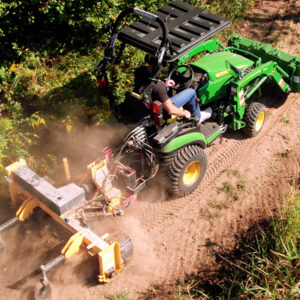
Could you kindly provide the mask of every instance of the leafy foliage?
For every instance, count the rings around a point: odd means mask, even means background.
[[[55,0],[10,1],[4,0],[0,2],[0,111],[1,115],[0,124],[0,165],[5,166],[18,157],[22,157],[30,161],[32,165],[41,167],[43,159],[49,163],[54,161],[60,149],[55,141],[51,140],[50,133],[54,130],[67,133],[71,135],[75,128],[87,126],[100,126],[111,117],[107,98],[98,96],[96,80],[93,69],[103,56],[104,47],[108,39],[111,26],[121,11],[128,7],[137,7],[152,12],[171,1],[163,0],[130,0],[126,1],[118,0],[69,0],[65,1]],[[133,75],[133,69],[142,63],[144,54],[131,47],[126,47],[120,66],[116,66],[109,72],[114,94],[118,102],[123,102],[126,91],[132,89]],[[192,4],[226,16],[235,22],[242,18],[243,12],[255,1],[235,0],[230,2],[230,7],[225,0],[204,0],[200,1],[188,0]],[[134,15],[126,20],[125,25],[133,21]],[[1,168],[0,176],[4,174]]]

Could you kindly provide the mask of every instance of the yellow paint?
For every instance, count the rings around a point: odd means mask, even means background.
[[[230,72],[230,68],[229,68],[226,70],[218,73],[214,76],[217,78],[221,77],[229,73]],[[241,69],[248,66],[246,65],[241,65],[236,67],[237,69]]]
[[[12,172],[16,169],[22,166],[26,166],[26,164],[25,160],[21,159],[18,159],[20,160],[12,164],[5,168],[6,172],[7,175],[11,181],[13,182],[9,183],[9,188],[12,205],[15,209],[17,207],[20,201],[19,198],[19,187],[17,183],[13,181],[13,176]]]
[[[25,220],[26,219],[31,215],[33,214],[33,212],[34,208],[38,206],[38,201],[36,198],[33,197],[27,198],[22,204],[15,215],[19,217],[19,220],[20,222]]]
[[[66,259],[69,258],[75,254],[76,254],[79,252],[80,248],[84,241],[84,237],[82,234],[82,232],[78,232],[72,236],[71,237],[68,241],[64,247],[61,252],[65,257]]]
[[[115,207],[119,207],[119,208],[123,206],[123,202],[122,198],[121,198],[117,196],[114,197],[110,199],[108,200],[110,200],[109,204],[113,211],[114,206]],[[121,192],[119,192],[119,196],[121,196]]]
[[[200,162],[196,161],[195,161],[190,164],[189,164],[184,173],[183,177],[183,181],[184,185],[189,186],[193,185],[197,180],[199,177],[200,176],[202,167]]]
[[[68,182],[69,183],[71,178],[70,173],[69,167],[68,160],[67,158],[63,158],[64,172],[65,172],[66,182]]]
[[[251,75],[248,79],[248,80],[258,74],[262,72],[259,70],[258,71]]]
[[[230,72],[230,68],[229,68],[226,70],[218,73],[214,76],[217,78],[221,77],[229,73]]]
[[[100,274],[98,277],[100,282],[110,282],[121,270],[123,265],[122,262],[121,255],[120,246],[118,242],[115,242],[103,249],[98,255],[99,266]],[[111,276],[110,271],[114,270],[115,274],[115,276]]]
[[[137,98],[142,99],[142,95],[138,94],[134,92],[131,92],[132,96],[136,97]]]
[[[171,114],[171,117],[165,121],[167,122],[165,123],[169,124],[175,121],[180,118],[181,118],[181,117]],[[183,107],[178,108],[183,111],[184,110]]]
[[[261,129],[264,122],[264,118],[265,116],[264,111],[261,111],[258,116],[257,121],[256,119],[255,129],[257,132]]]

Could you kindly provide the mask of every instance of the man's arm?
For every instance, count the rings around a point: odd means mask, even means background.
[[[171,114],[175,115],[179,117],[183,117],[187,119],[189,119],[191,118],[191,114],[190,112],[186,110],[182,110],[178,108],[174,105],[170,99],[168,99],[162,103],[163,109],[164,109],[170,114]]]
[[[191,114],[189,111],[185,110],[178,109],[172,102],[168,95],[166,90],[166,86],[161,82],[159,82],[154,86],[153,91],[153,95],[152,93],[153,98],[162,102],[163,109],[167,111],[170,114],[172,114],[179,117],[183,117],[187,119],[191,119]],[[173,80],[167,80],[167,85],[172,86],[175,84]]]

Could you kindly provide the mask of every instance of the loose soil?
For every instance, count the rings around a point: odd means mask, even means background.
[[[111,284],[97,285],[97,261],[83,252],[50,272],[49,277],[52,287],[51,299],[101,299],[127,290],[132,298],[145,298],[150,287],[160,286],[151,296],[160,299],[169,299],[170,295],[162,292],[179,279],[196,273],[201,274],[218,270],[220,263],[215,253],[231,252],[238,247],[241,237],[257,224],[267,219],[276,217],[285,195],[290,191],[294,178],[300,177],[300,98],[299,94],[291,94],[285,99],[279,91],[275,88],[264,91],[262,101],[268,106],[266,123],[261,133],[255,138],[247,139],[239,132],[228,131],[207,150],[209,165],[205,178],[197,190],[189,196],[178,199],[168,197],[164,191],[164,182],[155,181],[141,194],[138,202],[128,209],[123,217],[95,221],[91,225],[94,230],[100,233],[112,228],[120,229],[131,237],[134,245],[134,256],[118,277]],[[3,246],[0,261],[0,289],[3,299],[34,299],[38,281],[41,276],[39,267],[57,256],[70,234],[61,229],[58,225],[42,212],[38,212],[27,221],[8,230],[0,235]],[[289,1],[263,1],[261,6],[256,7],[249,12],[238,31],[248,38],[268,43],[292,55],[300,56],[300,24],[299,26],[300,3],[295,0]],[[1,204],[0,222],[4,222],[13,216],[13,212],[7,205]]]

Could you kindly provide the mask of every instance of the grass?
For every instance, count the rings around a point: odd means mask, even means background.
[[[229,176],[241,177],[240,172],[239,174],[239,170],[235,169],[231,169],[233,170],[228,170],[226,171]]]
[[[226,181],[227,182],[223,182],[223,185],[218,189],[221,191],[225,193],[227,197],[231,198],[235,195],[236,191],[236,190],[235,186],[231,183]]]
[[[215,208],[219,210],[226,209],[224,208],[229,208],[229,204],[228,204],[224,202],[213,199],[209,199],[208,201],[208,205],[213,208]]]
[[[288,157],[291,152],[291,150],[287,149],[286,150],[278,152],[277,155],[283,158],[284,158]]]
[[[202,217],[208,220],[209,220],[213,219],[219,216],[219,213],[215,211],[213,211],[208,208],[203,208],[205,209],[201,210],[201,213]]]
[[[290,120],[285,117],[283,117],[280,121],[285,124],[286,124],[286,125],[290,123]]]
[[[253,239],[248,239],[244,241],[238,251],[231,256],[226,254],[216,253],[219,261],[224,265],[225,271],[218,278],[214,272],[212,280],[203,277],[203,275],[193,277],[185,281],[182,280],[177,283],[176,289],[176,296],[180,299],[292,299],[299,299],[300,289],[300,221],[300,192],[294,188],[290,194],[286,197],[278,218],[270,222],[258,227],[257,232]]]
[[[171,211],[170,213],[169,211],[169,216],[173,217],[177,217],[178,216],[176,212],[177,211]]]
[[[244,178],[241,178],[239,182],[237,184],[237,188],[242,190],[246,189],[247,183],[247,179],[243,177]]]
[[[108,299],[111,300],[130,300],[129,293],[130,292],[120,292],[120,293],[113,295],[109,296]]]
[[[237,169],[231,169],[233,170],[228,170],[226,171],[228,175],[229,176],[233,176],[238,179],[238,182],[234,184],[228,181],[224,182],[223,182],[222,186],[218,188],[218,189],[226,194],[227,198],[232,198],[235,200],[239,199],[238,198],[238,191],[241,190],[245,190],[247,186],[247,178],[243,177]]]

